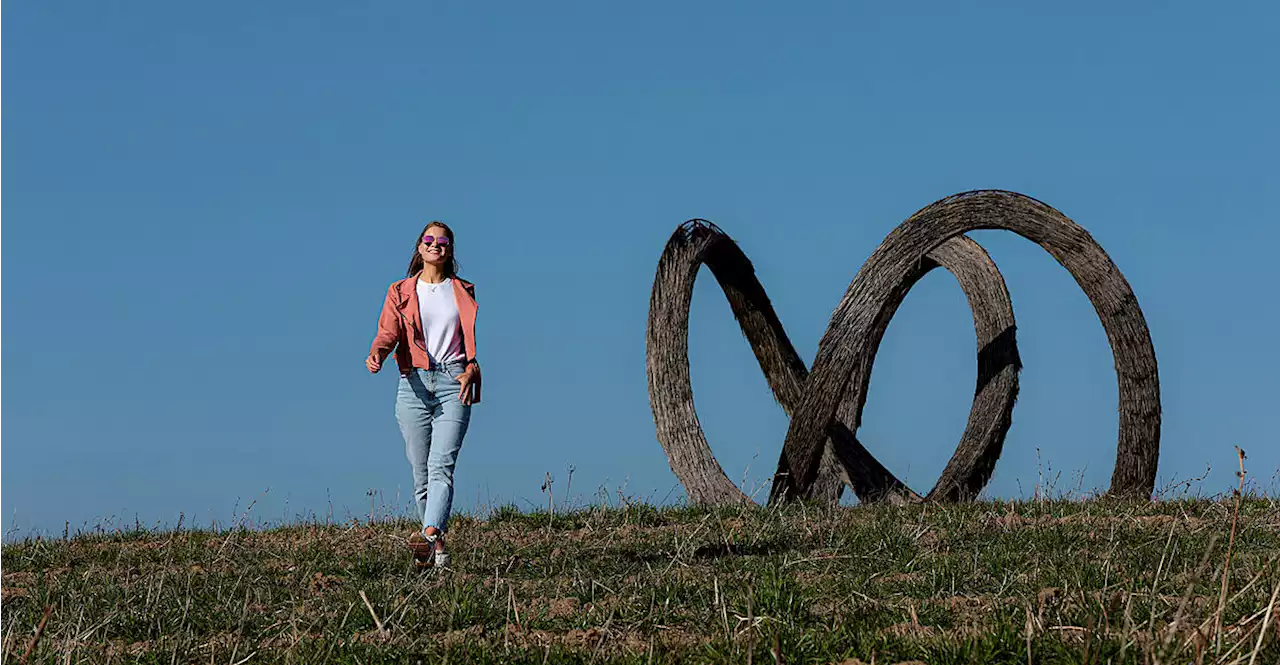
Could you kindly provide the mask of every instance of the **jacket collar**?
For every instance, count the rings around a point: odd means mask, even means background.
[[[476,354],[474,330],[478,306],[474,296],[474,284],[454,276],[453,281],[453,290],[463,331],[465,348],[467,357],[474,359]],[[420,340],[423,329],[416,285],[421,272],[399,281],[397,288],[399,299],[397,306],[400,314],[409,324],[409,333],[418,347],[425,351]]]
[[[399,305],[402,310],[412,305],[412,311],[417,312],[417,296],[416,284],[421,274],[420,271],[400,281],[398,285],[399,299]],[[474,302],[474,284],[456,276],[451,278],[455,284],[461,286],[461,289],[455,288],[455,294],[464,294]]]

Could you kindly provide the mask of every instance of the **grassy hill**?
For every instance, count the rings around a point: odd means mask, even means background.
[[[1273,498],[1243,499],[1232,539],[1235,500],[1129,503],[1106,500],[829,508],[656,509],[645,504],[552,514],[500,509],[486,519],[458,518],[451,534],[452,569],[414,571],[402,542],[413,526],[406,522],[298,525],[266,530],[131,532],[23,542],[3,546],[3,661],[18,662],[51,607],[29,662],[263,663],[268,662],[576,662],[933,663],[1279,663],[1280,507]]]

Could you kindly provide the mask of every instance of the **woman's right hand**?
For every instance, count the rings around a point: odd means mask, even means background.
[[[376,373],[380,371],[382,362],[373,355],[371,354],[366,359],[366,366],[371,373]]]

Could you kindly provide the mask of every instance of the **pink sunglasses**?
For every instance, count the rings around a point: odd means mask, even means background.
[[[435,242],[442,247],[448,246],[450,243],[449,238],[446,236],[435,237],[431,235],[424,235],[422,238],[422,244],[429,245]]]

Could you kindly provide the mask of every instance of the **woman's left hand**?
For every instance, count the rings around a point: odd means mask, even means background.
[[[459,391],[459,398],[462,404],[467,405],[471,405],[471,384],[477,370],[475,365],[468,365],[465,371],[458,375],[457,380],[460,384]]]

